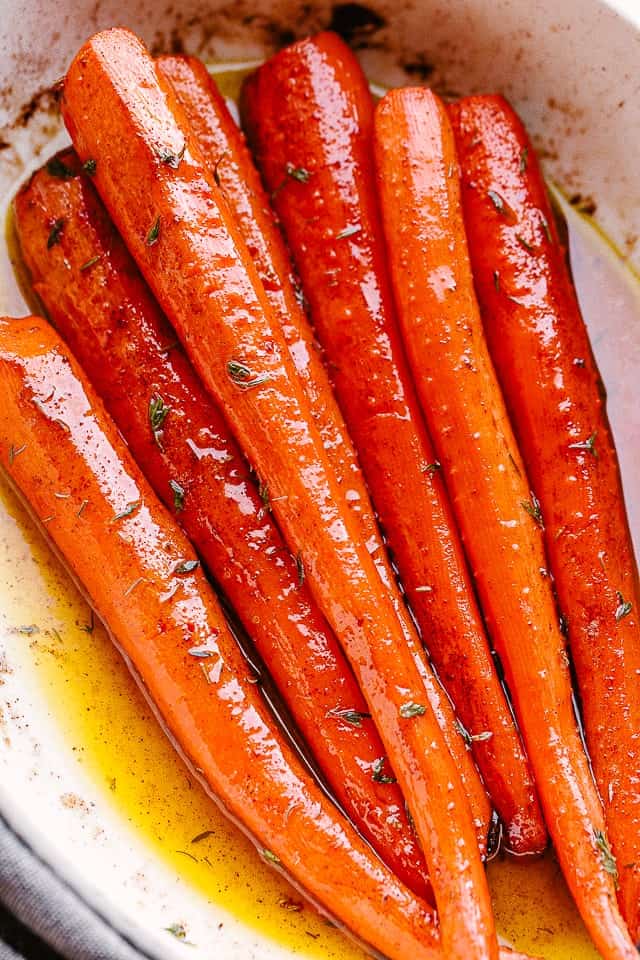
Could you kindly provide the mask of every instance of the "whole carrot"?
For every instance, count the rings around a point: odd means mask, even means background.
[[[461,205],[458,166],[453,133],[443,104],[428,89],[412,88],[387,94],[377,109],[375,145],[385,231],[388,244],[396,299],[416,382],[447,481],[489,630],[502,664],[534,771],[546,819],[565,877],[597,947],[605,958],[630,958],[636,953],[617,907],[603,814],[575,719],[567,655],[556,612],[537,512],[485,341],[470,268]]]
[[[329,363],[337,395],[357,447],[373,499],[426,645],[460,718],[495,807],[504,822],[508,847],[517,853],[538,852],[546,846],[546,832],[527,761],[494,664],[444,486],[411,379],[400,339],[389,282],[372,165],[373,102],[365,76],[353,54],[336,34],[324,33],[286,48],[261,67],[244,85],[242,114],[266,184],[272,194],[308,298],[315,327]]]
[[[116,231],[73,150],[67,150],[53,157],[22,189],[13,203],[22,253],[36,291],[54,323],[82,365],[156,493],[172,511],[249,634],[336,798],[361,832],[404,883],[420,896],[427,896],[426,867],[390,768],[381,768],[384,751],[359,688],[337,642],[299,576],[299,570],[272,521],[269,488],[256,489],[247,466],[221,414],[200,383]],[[52,223],[64,223],[54,246],[47,245]]]
[[[218,403],[263,483],[268,484],[276,518],[312,592],[347,653],[412,814],[425,855],[441,923],[443,946],[454,957],[496,957],[497,945],[488,889],[463,786],[426,697],[423,683],[396,614],[338,486],[284,340],[241,234],[206,167],[169,87],[140,41],[127,30],[115,29],[97,34],[83,46],[73,61],[63,85],[62,106],[65,121],[82,162],[95,161],[95,183],[119,231],[181,339],[197,371]],[[163,161],[164,151],[181,157],[175,166]]]
[[[571,282],[536,155],[520,120],[502,96],[468,97],[453,107],[452,116],[462,171],[462,197],[471,258],[486,334],[535,494],[540,503],[547,551],[578,680],[587,743],[604,807],[614,858],[608,863],[619,879],[618,899],[635,941],[640,943],[640,793],[638,789],[640,716],[638,681],[640,674],[640,589],[615,449],[606,413],[605,398],[586,329]]]
[[[336,400],[311,327],[301,303],[301,289],[293,273],[290,258],[267,195],[244,139],[213,79],[202,62],[192,57],[166,55],[156,60],[161,72],[170,81],[212,175],[222,190],[257,269],[268,299],[278,321],[308,398],[312,415],[323,440],[327,456],[350,508],[358,514],[361,522],[361,535],[395,604],[397,614],[401,617],[406,636],[423,675],[431,705],[438,717],[447,745],[455,760],[469,800],[482,854],[486,850],[490,811],[485,791],[466,749],[448,701],[427,669],[417,636],[397,587],[378,528],[354,447]],[[483,755],[495,753],[500,737],[488,745],[486,716],[474,715],[472,723],[465,713],[462,722],[470,725],[465,734]],[[517,820],[517,815],[509,809],[505,821]],[[511,720],[508,716],[509,735],[513,736]],[[504,802],[500,810],[505,815],[506,807]],[[461,669],[456,657],[455,670]],[[447,675],[454,671],[450,664]]]
[[[322,909],[373,949],[398,960],[410,955],[441,958],[434,916],[384,866],[320,790],[284,742],[257,689],[189,543],[143,479],[115,427],[77,365],[54,331],[38,317],[19,320],[0,320],[0,462],[121,649],[174,742],[202,784],[228,815],[253,839],[266,862],[281,870]]]

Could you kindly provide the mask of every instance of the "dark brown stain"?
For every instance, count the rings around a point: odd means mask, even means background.
[[[407,75],[421,83],[425,83],[431,78],[435,71],[435,67],[426,57],[425,53],[420,53],[412,60],[404,62],[400,61],[400,65]]]
[[[335,5],[327,28],[339,34],[347,43],[356,48],[368,45],[373,35],[386,25],[386,21],[379,13],[367,6],[353,2],[348,2]]]

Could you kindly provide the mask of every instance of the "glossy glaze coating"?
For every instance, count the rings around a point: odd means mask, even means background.
[[[417,894],[427,896],[426,867],[406,814],[403,799],[397,785],[374,781],[375,763],[385,754],[362,695],[338,644],[304,584],[300,585],[297,566],[272,521],[267,491],[261,496],[223,417],[202,386],[117,233],[73,150],[66,150],[33,176],[14,201],[16,225],[24,258],[35,289],[55,325],[83,367],[155,491],[172,512],[235,610],[262,658],[337,800],[395,873]],[[170,410],[155,437],[150,421],[149,408],[155,396]],[[46,245],[52,224],[61,218],[65,226],[53,248]]]
[[[243,117],[266,184],[270,189],[309,301],[316,330],[326,354],[336,391],[358,450],[373,499],[426,645],[472,743],[472,749],[496,809],[504,822],[507,847],[517,853],[540,852],[546,846],[546,833],[531,774],[504,692],[496,671],[444,487],[407,366],[397,326],[376,197],[372,157],[373,100],[365,77],[354,55],[335,34],[324,33],[288,47],[261,67],[243,86]],[[290,169],[306,172],[302,182],[286,172]]]
[[[410,88],[385,95],[376,112],[376,159],[397,304],[418,389],[443,468],[489,630],[504,667],[506,679],[535,774],[547,824],[568,883],[594,940],[604,957],[631,958],[635,952],[616,904],[614,883],[597,837],[604,836],[604,818],[574,715],[569,667],[546,564],[542,532],[535,518],[535,505],[485,340],[470,267],[461,204],[459,173],[453,134],[443,103],[427,89]]]
[[[227,813],[250,834],[269,863],[283,870],[325,910],[380,953],[401,960],[411,951],[434,958],[437,935],[430,910],[395,879],[316,786],[279,735],[189,543],[145,481],[110,418],[57,334],[41,319],[0,320],[0,462],[119,646],[174,742]]]
[[[449,749],[456,761],[471,807],[481,852],[485,854],[491,813],[485,790],[459,731],[451,706],[425,661],[419,639],[397,586],[377,524],[355,450],[334,395],[318,344],[301,303],[301,289],[294,275],[290,258],[267,195],[242,133],[203,63],[195,58],[182,56],[164,56],[156,60],[160,70],[170,81],[214,179],[219,183],[256,267],[308,398],[312,416],[322,438],[327,456],[349,508],[356,513],[360,521],[362,538],[392,599],[406,636],[424,680],[431,705],[438,718]]]
[[[579,687],[587,743],[606,814],[608,834],[617,863],[620,905],[636,942],[640,942],[640,620],[640,590],[613,439],[607,419],[604,392],[559,240],[538,162],[522,124],[508,104],[501,97],[474,97],[459,102],[452,114],[462,169],[462,194],[472,263],[488,341],[536,496],[540,499],[548,555],[560,606],[567,623],[569,642]],[[503,198],[510,215],[500,215],[491,200],[489,190]],[[525,238],[532,248],[524,248],[518,237]]]
[[[127,30],[115,29],[96,34],[77,54],[64,81],[61,105],[65,121],[81,161],[96,161],[95,184],[119,230],[157,298],[173,324],[203,382],[223,408],[228,422],[263,483],[268,483],[274,514],[317,600],[349,658],[408,803],[422,843],[442,927],[444,947],[454,956],[495,958],[497,946],[487,884],[462,783],[425,694],[424,686],[395,612],[333,474],[287,348],[242,237],[207,168],[171,90],[140,41]],[[183,156],[176,168],[162,161],[166,151]],[[420,713],[406,718],[400,710],[409,704],[418,706]]]

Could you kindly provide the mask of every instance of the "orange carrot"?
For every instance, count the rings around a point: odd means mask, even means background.
[[[131,259],[72,149],[66,150],[37,172],[15,198],[14,209],[21,249],[38,296],[98,392],[152,486],[176,518],[237,613],[288,706],[294,720],[337,799],[361,832],[403,882],[420,896],[427,896],[426,866],[411,827],[391,769],[378,770],[384,751],[361,693],[340,648],[316,606],[272,520],[269,491],[255,489],[246,464],[221,414],[204,390]],[[47,247],[52,223],[64,222],[56,244]]]
[[[283,872],[325,912],[375,950],[397,960],[413,955],[435,959],[442,957],[434,915],[389,872],[315,784],[283,740],[248,673],[247,667],[190,545],[143,478],[113,424],[71,355],[51,328],[37,317],[20,320],[0,320],[0,462],[119,646],[166,729],[197,778],[231,818],[251,836],[266,862]]]
[[[543,540],[524,467],[511,428],[484,337],[471,274],[462,214],[457,160],[452,130],[443,104],[427,89],[415,88],[389,93],[377,108],[375,144],[385,230],[389,249],[396,299],[416,382],[447,482],[489,629],[502,664],[534,771],[547,822],[565,877],[598,949],[605,958],[630,958],[636,953],[616,904],[614,880],[607,863],[604,816],[582,745],[573,709],[568,661],[546,566]]]
[[[402,349],[387,272],[372,160],[373,102],[365,77],[354,55],[336,34],[323,33],[282,50],[247,80],[243,94],[243,115],[266,185],[271,191],[310,304],[315,327],[331,369],[337,395],[358,450],[369,487],[423,637],[441,679],[453,701],[497,811],[504,822],[508,848],[519,853],[540,852],[546,845],[546,831],[526,757],[495,667],[452,514]],[[305,171],[302,177],[291,177],[291,171]]]
[[[471,259],[488,341],[535,492],[540,502],[548,556],[562,613],[565,619],[580,692],[587,743],[604,806],[614,859],[607,862],[619,879],[618,899],[635,941],[640,943],[640,793],[638,789],[640,713],[640,589],[615,448],[606,413],[605,398],[586,329],[566,265],[537,158],[520,120],[502,97],[469,97],[454,107],[452,116],[462,169],[462,195]]]
[[[242,134],[205,66],[195,58],[165,55],[156,61],[163,75],[170,81],[212,175],[220,184],[257,269],[268,299],[277,318],[309,400],[312,415],[323,440],[327,456],[349,506],[360,516],[361,535],[393,599],[407,638],[428,688],[429,700],[438,717],[448,746],[455,759],[469,799],[482,853],[486,851],[490,811],[485,791],[466,749],[448,701],[426,668],[420,645],[397,587],[377,525],[353,445],[337,403],[312,330],[300,302],[300,288],[293,274],[289,256],[265,191]],[[465,713],[461,721],[469,724],[469,732],[486,731],[485,718],[474,717],[472,723]],[[480,754],[492,754],[495,750],[495,743],[475,739]],[[505,739],[513,732],[507,728]]]
[[[216,399],[262,482],[268,484],[275,516],[309,586],[349,658],[410,809],[425,855],[441,923],[443,947],[451,957],[496,957],[497,943],[488,889],[477,846],[468,803],[458,773],[426,697],[424,685],[395,612],[333,474],[307,400],[250,255],[192,136],[170,88],[140,41],[127,30],[115,29],[96,34],[77,54],[63,83],[63,115],[81,161],[95,160],[95,182],[109,212],[208,389]],[[164,162],[165,153],[180,157],[176,165]]]

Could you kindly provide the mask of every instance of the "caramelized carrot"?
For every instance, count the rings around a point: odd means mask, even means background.
[[[437,926],[427,907],[405,889],[329,802],[282,739],[256,687],[188,541],[142,477],[114,426],[71,355],[51,328],[37,317],[18,320],[0,320],[0,462],[121,649],[167,730],[194,773],[227,814],[251,836],[266,862],[281,870],[324,911],[373,948],[397,960],[412,955],[439,958]]]
[[[361,693],[340,648],[304,584],[300,584],[297,566],[273,523],[268,488],[256,489],[246,464],[220,412],[205,392],[139,273],[73,151],[67,149],[35,174],[15,199],[14,208],[21,249],[35,289],[55,325],[83,367],[155,491],[173,513],[233,607],[257,649],[337,800],[400,880],[420,896],[428,895],[425,865],[391,769],[378,770],[384,751]],[[51,223],[65,223],[56,244],[48,248]]]
[[[605,958],[630,958],[636,953],[616,904],[614,880],[602,847],[606,844],[604,817],[575,720],[567,655],[556,612],[536,509],[485,341],[474,291],[464,229],[454,136],[443,104],[428,89],[412,88],[387,94],[377,109],[375,146],[384,221],[397,303],[416,382],[447,481],[489,629],[501,660],[533,768],[547,822],[565,877],[597,947]]]
[[[549,561],[568,636],[580,692],[587,743],[605,810],[608,834],[617,863],[620,906],[636,943],[640,942],[640,793],[638,789],[640,713],[640,590],[614,443],[607,418],[604,392],[558,236],[537,158],[520,120],[502,97],[467,98],[454,107],[452,115],[462,170],[462,197],[472,264],[487,337],[535,494],[539,499]],[[608,860],[612,874],[616,869],[614,861]]]
[[[206,166],[170,87],[139,40],[124,28],[97,33],[77,54],[64,81],[61,109],[81,161],[95,160],[95,183],[118,229],[182,341],[198,373],[220,406],[261,480],[268,485],[275,516],[311,590],[349,658],[410,809],[425,855],[441,924],[443,947],[451,957],[496,957],[497,944],[487,884],[466,799],[458,773],[426,697],[424,685],[389,596],[384,589],[335,478],[280,329],[239,230]],[[167,151],[179,159],[174,165],[163,161]]]
[[[219,184],[240,228],[307,394],[312,415],[323,440],[327,456],[350,508],[354,509],[361,521],[361,535],[395,604],[407,637],[427,685],[429,700],[438,717],[449,749],[455,759],[469,800],[482,854],[486,850],[490,811],[485,790],[470,759],[449,704],[426,667],[420,645],[397,587],[378,528],[354,447],[336,400],[312,330],[301,304],[301,289],[293,274],[290,258],[266,193],[243,136],[204,64],[195,58],[180,56],[163,56],[156,61],[164,76],[170,81],[211,173]],[[473,723],[465,713],[461,721],[469,725],[468,735],[473,737],[477,726],[484,734],[487,730],[486,718],[474,716]],[[495,753],[499,737],[489,745],[485,739],[472,740],[481,755]],[[512,833],[518,829],[517,814],[501,808],[507,822],[514,822]],[[509,717],[510,728],[504,739],[514,735]]]
[[[455,706],[492,799],[504,823],[508,847],[518,853],[540,852],[546,846],[546,832],[528,764],[492,656],[434,452],[411,380],[400,339],[387,272],[372,163],[373,101],[364,75],[351,51],[336,34],[324,33],[286,48],[261,67],[244,85],[243,115],[266,185],[270,189],[308,298],[317,334],[326,353],[338,398],[359,452],[366,478],[414,613],[440,677]]]

